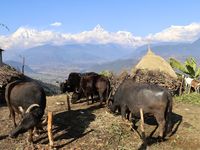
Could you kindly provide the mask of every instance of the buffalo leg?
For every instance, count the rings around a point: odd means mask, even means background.
[[[92,95],[91,93],[92,105],[94,102],[93,93]]]
[[[125,122],[126,119],[126,107],[124,106],[121,107],[121,112],[122,118]]]
[[[89,94],[85,91],[83,91],[86,98],[87,104],[88,106],[89,104],[89,95],[88,97]]]
[[[157,129],[158,127],[158,125],[156,125],[155,129],[151,132],[149,137],[152,137]]]
[[[14,125],[15,129],[17,127],[15,117],[15,113],[13,109],[11,107],[10,109],[10,114],[12,118]]]
[[[33,128],[29,130],[28,142],[31,142],[32,144],[33,140]]]
[[[39,129],[36,127],[34,127],[33,133],[37,138],[39,135]]]
[[[11,111],[9,114],[9,119],[11,119]]]
[[[87,105],[89,105],[89,98],[87,96],[86,100],[87,98]]]
[[[138,127],[137,128],[136,123],[140,120],[134,116],[132,116],[131,120],[132,118],[133,127],[136,131]]]
[[[103,97],[102,93],[99,93],[100,103],[101,106],[103,102]]]
[[[87,93],[86,94],[87,105],[89,105],[89,97]]]
[[[164,114],[158,113],[160,114],[156,114],[155,116],[159,126],[158,125],[159,131],[159,137],[164,138],[165,124],[166,123],[165,119]]]
[[[127,107],[126,114],[126,118],[130,121],[131,121],[131,117],[130,119],[131,116],[131,113],[129,109]]]
[[[37,137],[38,137],[40,133],[41,132],[39,131],[44,132],[43,125],[45,123],[42,123],[46,121],[45,119],[43,122],[39,122],[37,126],[34,127],[33,131],[33,135]]]

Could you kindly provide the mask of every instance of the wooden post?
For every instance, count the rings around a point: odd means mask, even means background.
[[[142,138],[144,143],[146,146],[146,140],[144,126],[144,117],[142,108],[140,108],[140,114],[141,120],[141,124]]]
[[[70,104],[70,100],[69,102],[70,97],[68,93],[66,93],[67,99],[67,103],[68,111],[72,110],[71,109]]]
[[[3,64],[2,57],[2,53],[4,50],[0,48],[0,66],[4,65]]]
[[[53,113],[52,112],[48,112],[48,135],[50,147],[53,147],[54,146],[54,142],[52,132],[52,125]]]
[[[182,76],[181,79],[181,83],[179,91],[179,96],[182,95],[182,91],[184,79],[184,76]]]
[[[22,60],[23,58],[22,63],[22,74],[24,74],[25,61],[25,57],[23,55]]]
[[[190,94],[191,89],[191,85],[189,85],[188,94]]]

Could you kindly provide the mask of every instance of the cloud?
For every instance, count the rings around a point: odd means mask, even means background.
[[[191,42],[195,40],[200,37],[200,23],[194,23],[184,26],[171,26],[157,33],[148,35],[143,37],[134,35],[130,32],[126,31],[110,32],[105,30],[99,25],[89,31],[84,31],[76,34],[64,33],[59,33],[48,30],[43,30],[41,31],[33,28],[21,27],[15,32],[10,35],[4,36],[0,36],[0,46],[5,49],[24,49],[33,47],[46,44],[52,44],[57,45],[77,43],[90,43],[94,44],[94,43],[98,44],[115,43],[124,46],[129,46],[135,48],[149,43],[164,42]]]
[[[166,29],[160,32],[155,34],[151,34],[146,37],[148,39],[154,41],[172,42],[190,42],[195,40],[200,37],[200,23],[191,23],[191,24],[184,26],[175,26],[173,25]]]
[[[24,49],[33,47],[46,44],[57,44],[62,43],[65,38],[61,37],[63,36],[59,34],[51,31],[46,30],[42,31],[25,27],[20,27],[17,31],[12,34],[8,36],[0,36],[0,45],[2,45],[2,48],[7,49]]]
[[[49,25],[57,27],[62,25],[62,23],[60,22],[55,22]]]

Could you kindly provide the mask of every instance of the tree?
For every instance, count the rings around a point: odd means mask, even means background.
[[[170,58],[169,63],[170,61],[170,66],[171,64],[172,68],[179,70],[177,71],[183,73],[181,74],[186,74],[190,77],[194,79],[197,79],[200,75],[200,67],[197,67],[197,64],[195,59],[191,57],[189,57],[189,59],[188,57],[184,63],[182,63],[173,58]]]
[[[101,71],[99,74],[102,75],[107,76],[105,77],[111,78],[113,76],[113,72],[106,70]]]

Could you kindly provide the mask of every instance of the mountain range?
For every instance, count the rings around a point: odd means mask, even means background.
[[[112,43],[107,44],[79,44],[55,45],[57,46],[48,44],[27,49],[18,52],[20,53],[13,54],[12,51],[7,51],[4,53],[6,60],[10,60],[15,61],[19,59],[19,56],[24,56],[26,60],[26,65],[30,67],[29,70],[33,72],[50,72],[54,72],[55,69],[59,70],[68,70],[69,72],[75,68],[78,71],[96,71],[98,72],[104,70],[111,70],[115,72],[119,72],[123,69],[129,69],[135,65],[145,54],[147,50],[147,45],[142,46],[136,49],[132,47],[127,47]],[[200,60],[198,60],[200,57],[200,38],[192,43],[158,43],[155,45],[151,45],[151,48],[154,53],[163,57],[166,59],[172,57],[177,59],[183,61],[188,57],[191,56],[196,58],[198,63],[200,63]]]
[[[6,60],[18,60],[20,55],[21,56],[25,57],[26,62],[26,66],[27,65],[33,68],[38,68],[38,66],[43,70],[45,66],[49,68],[54,67],[60,68],[63,67],[78,67],[83,68],[91,66],[94,64],[102,64],[102,63],[114,61],[114,60],[122,58],[126,56],[132,52],[132,48],[128,47],[123,47],[119,45],[110,43],[111,44],[72,44],[64,45],[60,46],[48,45],[39,46],[21,51],[20,52],[13,55],[13,51],[6,51],[5,56]]]
[[[165,58],[173,57],[177,59],[183,60],[187,57],[191,56],[197,58],[199,58],[200,54],[200,38],[192,43],[182,43],[174,44],[176,43],[170,44],[153,46],[152,49],[155,53]],[[142,55],[143,55],[146,48],[144,47],[140,47],[140,48],[135,51],[141,52],[139,53]],[[134,53],[131,55],[133,56],[136,54]]]
[[[200,38],[192,43],[157,43],[156,45],[152,45],[151,48],[151,49],[155,54],[159,55],[167,60],[170,58],[174,58],[182,62],[185,61],[186,58],[190,57],[194,57],[199,65],[200,65]],[[88,69],[89,70],[97,71],[107,70],[111,70],[115,72],[119,72],[124,69],[125,70],[129,69],[129,70],[138,63],[141,58],[145,55],[147,51],[148,45],[146,45],[138,48],[129,54],[128,58],[124,59],[116,60],[112,62],[106,63],[99,65],[95,65]]]

